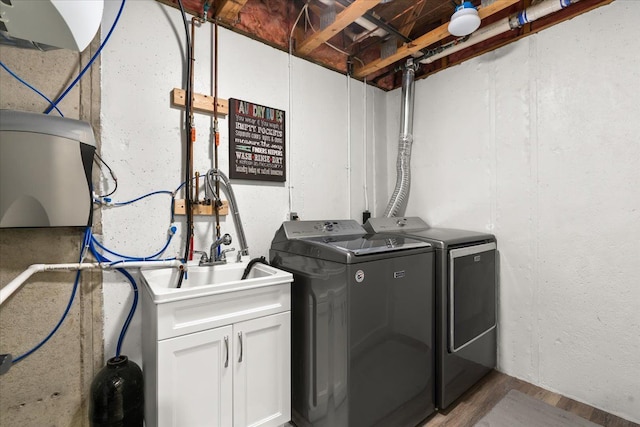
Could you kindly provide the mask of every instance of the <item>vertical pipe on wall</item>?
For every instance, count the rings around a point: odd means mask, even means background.
[[[185,53],[187,56],[186,61],[187,75],[185,109],[185,141],[186,145],[185,154],[185,202],[187,222],[186,227],[184,258],[185,261],[189,259],[191,252],[191,245],[193,234],[193,221],[192,202],[191,197],[193,184],[189,173],[190,155],[191,120],[189,120],[188,113],[192,106],[192,89],[189,77],[191,70],[191,41],[186,14],[182,0],[178,0],[185,32],[186,44]],[[179,288],[181,287],[185,272],[181,270],[177,286]]]
[[[376,209],[378,200],[377,189],[377,183],[375,177],[375,172],[377,168],[377,159],[376,130],[376,122],[377,124],[376,115],[376,99],[375,92],[373,92],[372,111],[372,130],[371,134],[372,144],[372,169],[374,173],[372,177],[372,185],[373,205],[373,209],[372,216],[376,217]]]
[[[288,105],[289,109],[288,113],[289,117],[286,121],[286,129],[287,141],[285,141],[286,150],[287,179],[289,183],[288,186],[288,200],[289,216],[293,210],[293,193],[292,176],[291,172],[292,168],[291,156],[292,152],[291,145],[292,135],[291,126],[293,114],[292,113],[292,79],[293,37],[293,33],[300,19],[308,6],[306,3],[302,8],[291,28],[289,36],[288,81]]]
[[[214,168],[219,171],[219,156],[218,152],[219,142],[218,111],[217,105],[218,101],[218,23],[218,19],[216,16],[214,23],[214,38],[215,36],[214,44]],[[214,207],[215,215],[215,235],[214,240],[219,239],[221,235],[220,222],[219,208],[216,204]],[[215,195],[217,200],[220,200],[220,186],[219,179],[216,178],[215,185]],[[219,246],[217,250],[221,250]]]
[[[365,211],[369,212],[368,186],[367,187],[368,172],[367,163],[368,159],[367,156],[368,152],[367,147],[367,94],[367,82],[365,77],[363,81],[363,87],[364,91],[363,100],[363,142],[363,186],[365,207]]]
[[[351,98],[350,81],[351,79],[349,71],[346,76],[347,82],[346,81],[347,89],[347,218],[351,218]]]

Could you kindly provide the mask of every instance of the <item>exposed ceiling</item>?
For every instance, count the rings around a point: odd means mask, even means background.
[[[206,20],[213,22],[216,18],[220,25],[275,47],[342,73],[349,74],[387,91],[401,86],[401,68],[408,58],[425,58],[443,50],[432,63],[420,63],[416,73],[417,80],[473,57],[494,49],[598,7],[610,3],[615,0],[573,0],[569,6],[532,22],[473,44],[468,39],[452,36],[446,28],[459,0],[239,0],[183,0],[184,7],[189,14],[204,18],[206,8]],[[473,0],[482,21],[478,32],[502,19],[510,17],[543,0]],[[174,7],[178,7],[177,0],[157,0]],[[448,48],[460,43],[469,46],[457,51]]]

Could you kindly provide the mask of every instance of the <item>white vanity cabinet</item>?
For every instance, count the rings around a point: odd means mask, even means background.
[[[280,426],[290,421],[291,403],[290,373],[291,369],[290,311],[243,322],[233,325],[234,346],[233,381],[233,427],[253,426],[257,427]]]
[[[201,425],[232,426],[233,416],[232,412],[233,404],[232,399],[233,381],[232,350],[229,343],[233,327],[228,326],[159,341],[157,347],[157,382],[155,411],[157,411],[157,426],[197,426]],[[153,399],[146,390],[144,399]],[[150,421],[147,416],[147,426],[151,425]],[[145,367],[144,375],[149,375]]]
[[[181,299],[154,299],[154,292],[146,282],[142,292],[142,320],[143,368],[145,383],[145,423],[147,427],[272,427],[284,425],[290,420],[291,405],[290,366],[290,283],[286,283]]]

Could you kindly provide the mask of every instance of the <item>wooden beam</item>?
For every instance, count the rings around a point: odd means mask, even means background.
[[[307,55],[342,30],[359,18],[366,12],[376,6],[382,0],[355,0],[354,2],[337,15],[335,21],[326,28],[311,35],[301,42],[297,49],[297,53],[301,55]]]
[[[247,0],[222,0],[216,12],[216,16],[224,20],[231,22],[236,20],[238,15],[240,11],[244,6],[247,2]]]
[[[365,65],[356,68],[354,74],[355,78],[363,78],[421,50],[450,36],[448,29],[448,23],[446,23],[425,34],[417,39],[400,47],[396,53],[386,58],[373,61]],[[483,19],[500,12],[520,2],[522,0],[498,0],[491,4],[478,10],[480,18]]]

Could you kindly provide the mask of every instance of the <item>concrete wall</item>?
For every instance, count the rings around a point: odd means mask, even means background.
[[[406,215],[420,215],[432,226],[495,232],[500,253],[499,370],[632,420],[640,421],[640,263],[640,121],[640,105],[635,94],[640,93],[640,56],[624,48],[636,44],[640,3],[621,0],[416,83],[416,96],[412,186]],[[397,139],[400,90],[388,94],[388,139]],[[393,186],[396,148],[389,144],[387,185]]]
[[[87,412],[87,395],[92,378],[102,364],[102,304],[101,277],[99,273],[87,272],[82,275],[79,289],[68,316],[54,337],[39,350],[12,367],[9,372],[0,378],[0,426],[41,426],[45,425],[72,426],[88,425]],[[75,274],[51,272],[35,275],[25,284],[23,289],[4,303],[0,312],[0,353],[11,353],[15,358],[25,353],[46,337],[60,319],[71,296]],[[0,284],[5,285],[33,263],[77,263],[84,229],[74,228],[56,228],[52,229],[0,229]],[[0,58],[5,65],[51,99],[55,99],[78,73],[80,64],[84,65],[97,47],[96,42],[81,55],[64,50],[42,52],[0,47]],[[96,68],[58,105],[66,117],[87,120],[99,132],[99,75]],[[13,78],[5,70],[0,70],[0,108],[37,112],[43,112],[48,104],[36,94]],[[25,168],[29,167],[30,159],[24,159]]]

